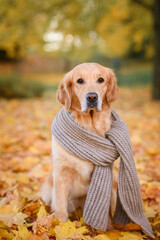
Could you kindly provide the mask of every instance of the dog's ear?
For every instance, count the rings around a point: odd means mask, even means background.
[[[111,104],[111,102],[115,101],[118,97],[119,93],[118,95],[119,90],[118,92],[117,80],[113,71],[112,70],[107,68],[107,88],[106,97],[109,107]]]
[[[72,89],[72,71],[71,71],[67,73],[61,82],[58,89],[57,94],[57,99],[61,104],[65,106],[65,110],[67,111],[69,110],[71,106],[72,91],[71,87]]]

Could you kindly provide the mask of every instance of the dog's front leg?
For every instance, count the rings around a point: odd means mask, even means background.
[[[58,175],[57,172],[55,176],[54,177],[54,186],[53,191],[52,206],[51,204],[52,210],[56,211],[55,212],[55,218],[60,220],[64,222],[68,220],[68,202],[70,191],[71,181],[68,176],[65,176],[65,174],[61,172]]]

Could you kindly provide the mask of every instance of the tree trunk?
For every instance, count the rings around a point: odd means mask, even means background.
[[[155,41],[155,52],[154,69],[154,74],[152,91],[152,95],[153,99],[160,99],[160,0],[154,0],[154,23]]]

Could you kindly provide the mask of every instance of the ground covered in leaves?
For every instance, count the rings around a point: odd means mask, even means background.
[[[129,226],[124,228],[120,225],[118,230],[116,230],[104,233],[93,229],[85,224],[82,218],[82,213],[80,210],[71,215],[69,221],[65,223],[58,222],[50,212],[49,207],[45,206],[39,195],[40,187],[45,177],[50,170],[52,165],[51,158],[51,124],[55,114],[59,111],[60,107],[55,100],[55,94],[52,96],[46,96],[40,99],[18,100],[0,100],[0,137],[1,141],[0,158],[0,239],[35,240],[45,240],[52,239],[63,240],[71,239],[78,240],[82,239],[87,240],[93,239],[98,240],[132,240],[148,239],[141,231],[137,230],[132,231],[135,226]],[[151,101],[150,98],[150,89],[120,89],[120,98],[113,106],[128,124],[139,178],[144,205],[145,214],[151,223],[155,233],[156,239],[160,239],[160,139],[160,103]],[[117,164],[115,169],[117,172]]]

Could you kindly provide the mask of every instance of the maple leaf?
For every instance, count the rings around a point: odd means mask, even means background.
[[[152,208],[146,205],[148,204],[144,203],[143,205],[144,211],[145,216],[148,218],[152,217],[150,218],[152,218],[156,216],[156,211]]]
[[[125,231],[134,230],[141,230],[141,227],[138,225],[134,223],[131,222],[125,225],[122,225],[118,223],[113,224],[113,226],[117,229]]]
[[[107,240],[109,239],[114,240],[120,240],[118,239],[122,236],[120,231],[116,230],[110,231],[106,231],[105,233],[100,230],[97,230],[97,233],[100,233],[98,235],[94,237],[94,239],[98,237],[99,236],[101,236],[103,240],[104,237],[108,237],[108,239]]]
[[[66,221],[68,222],[62,223],[58,226],[57,225],[54,229],[54,231],[56,235],[56,239],[59,240],[64,240],[70,237],[71,238],[72,236],[76,236],[77,234],[77,238],[78,237],[82,235],[89,232],[87,228],[85,226],[78,228],[76,228],[75,223],[70,221],[71,220]]]
[[[14,235],[15,233],[15,237],[12,239],[15,240],[19,239],[24,240],[28,240],[28,239],[31,235],[31,233],[27,228],[26,226],[18,226],[18,231],[14,230],[13,231]]]
[[[44,205],[41,205],[41,206],[37,214],[37,218],[39,219],[43,216],[47,216],[48,214],[46,210]]]
[[[26,174],[22,173],[19,173],[17,177],[17,182],[25,184],[28,184],[29,183],[29,179]]]
[[[43,233],[39,235],[33,234],[30,236],[29,236],[28,240],[49,240],[49,238],[48,234],[44,233]]]
[[[48,230],[48,232],[52,235],[54,235],[54,232],[52,228],[50,227],[53,225],[55,225],[54,216],[54,214],[52,214],[48,216],[40,216],[42,217],[38,219],[31,224],[32,228],[33,228],[33,232],[36,233],[40,232],[41,230],[45,231]],[[43,226],[43,230],[42,228]],[[56,222],[57,224],[57,221]],[[59,222],[58,223],[59,225]]]
[[[132,232],[121,232],[121,233],[123,236],[118,239],[121,240],[143,240],[143,239],[142,235],[138,232],[130,233]]]
[[[101,234],[93,238],[96,240],[109,240],[111,239],[104,234]]]
[[[0,220],[4,222],[8,227],[10,227],[14,224],[19,225],[23,225],[25,222],[25,218],[29,216],[28,215],[21,213],[23,212],[19,212],[15,214],[15,213],[0,214]]]
[[[1,236],[0,240],[2,238],[3,239],[7,239],[8,240],[13,239],[14,235],[12,232],[12,231],[2,228],[0,228],[0,238]]]

